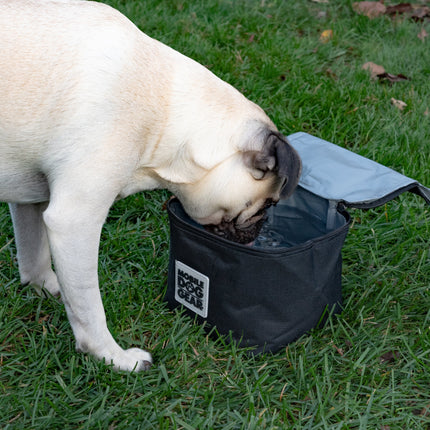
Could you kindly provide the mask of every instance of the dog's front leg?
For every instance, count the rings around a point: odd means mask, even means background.
[[[101,230],[106,216],[114,197],[104,190],[96,189],[89,192],[87,184],[81,187],[81,192],[77,193],[76,184],[68,182],[63,186],[55,184],[52,190],[50,203],[43,215],[47,230],[50,247],[60,285],[61,295],[75,336],[77,350],[90,353],[99,359],[105,359],[107,363],[112,363],[116,369],[135,371],[144,370],[150,367],[152,359],[150,354],[143,350],[135,348],[124,350],[116,343],[107,327],[105,314],[98,285],[98,253]]]

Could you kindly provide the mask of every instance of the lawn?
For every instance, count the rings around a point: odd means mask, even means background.
[[[162,190],[133,196],[114,204],[102,234],[99,267],[101,289],[110,329],[122,347],[143,346],[153,353],[155,364],[146,374],[114,373],[110,367],[76,351],[63,305],[53,298],[39,298],[31,288],[20,286],[12,228],[6,204],[0,204],[0,429],[284,429],[430,429],[430,209],[423,200],[409,193],[375,210],[350,210],[353,221],[343,252],[343,292],[345,309],[341,316],[329,319],[325,327],[308,333],[276,354],[253,356],[220,338],[210,337],[204,329],[188,317],[169,310],[163,300],[166,286],[169,239],[167,215],[161,207],[170,194]],[[355,13],[350,1],[220,0],[178,1],[111,0],[107,2],[127,15],[143,31],[200,62],[264,108],[285,135],[303,130],[391,167],[430,187],[430,37],[416,37],[430,31],[430,21],[417,22],[404,16],[393,19],[385,15],[374,19]],[[392,83],[372,79],[361,65],[370,61],[383,66],[388,73],[405,75],[409,80]],[[400,110],[390,100],[402,100],[407,106]]]

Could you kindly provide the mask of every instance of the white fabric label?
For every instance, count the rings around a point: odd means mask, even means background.
[[[209,290],[209,278],[205,275],[177,260],[175,260],[175,300],[202,317],[206,319],[208,312]]]

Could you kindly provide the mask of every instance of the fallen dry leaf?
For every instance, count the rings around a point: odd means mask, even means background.
[[[383,72],[385,73],[379,74],[377,76],[380,81],[388,81],[389,83],[393,83],[406,80],[410,80],[405,75],[401,74],[394,75],[394,74]]]
[[[425,116],[429,116],[430,115],[429,108],[427,107],[424,113]]]
[[[366,1],[356,2],[352,4],[352,7],[355,12],[359,14],[364,15],[372,19],[384,15],[389,16],[393,18],[401,16],[405,16],[415,21],[422,21],[430,19],[430,7],[422,4],[400,3],[393,5],[385,6],[383,0],[378,1]]]
[[[420,4],[402,3],[390,6],[387,6],[386,11],[386,15],[394,17],[401,15],[406,15],[415,21],[422,21],[426,18],[430,18],[430,7]]]
[[[403,110],[407,105],[406,103],[400,100],[399,100],[392,98],[390,100],[393,106],[394,106],[400,110]],[[382,360],[382,357],[381,358]]]
[[[372,79],[376,79],[378,75],[385,73],[385,71],[384,67],[376,64],[372,62],[365,62],[367,63],[363,64],[362,69],[370,71],[371,77]]]
[[[400,355],[399,351],[395,350],[393,351],[389,351],[385,353],[380,357],[380,360],[383,364],[383,362],[392,363],[396,361],[396,360],[400,358]]]
[[[333,37],[333,32],[331,29],[327,29],[322,32],[320,36],[320,40],[322,43],[326,43],[330,41]]]
[[[382,3],[374,1],[363,1],[359,2],[352,3],[352,7],[355,12],[362,15],[365,15],[370,18],[375,18],[382,15],[386,13],[386,6]]]
[[[422,21],[426,18],[430,18],[430,7],[424,6],[419,5],[419,7],[415,9],[411,15],[411,18],[415,21]]]
[[[366,62],[362,67],[363,71],[364,70],[370,71],[371,79],[375,79],[377,78],[381,81],[387,81],[391,84],[400,81],[409,80],[409,78],[402,74],[397,74],[397,75],[386,72],[383,66],[378,65],[372,62]]]
[[[413,12],[413,8],[411,4],[409,3],[402,3],[398,4],[386,7],[386,14],[389,15],[395,15],[400,14],[409,13]]]
[[[426,40],[424,39],[428,37],[428,34],[424,28],[423,27],[417,36],[420,40],[424,42]]]
[[[344,354],[344,352],[342,348],[338,348],[333,342],[332,340],[331,342],[330,342],[333,347],[335,348],[339,355],[343,356]]]

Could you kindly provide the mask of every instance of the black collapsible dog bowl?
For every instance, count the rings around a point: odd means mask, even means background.
[[[268,218],[258,238],[252,246],[234,243],[208,232],[188,217],[178,199],[172,199],[168,204],[170,227],[170,253],[166,299],[171,307],[183,306],[187,313],[217,328],[218,333],[229,335],[242,346],[252,346],[254,354],[264,351],[275,352],[316,326],[329,312],[340,313],[342,300],[341,287],[342,258],[341,252],[351,220],[345,206],[365,208],[375,207],[383,204],[405,191],[411,191],[423,196],[430,205],[430,190],[415,181],[381,165],[330,143],[304,133],[297,133],[287,138],[302,158],[303,170],[299,185],[293,195],[268,210]]]

